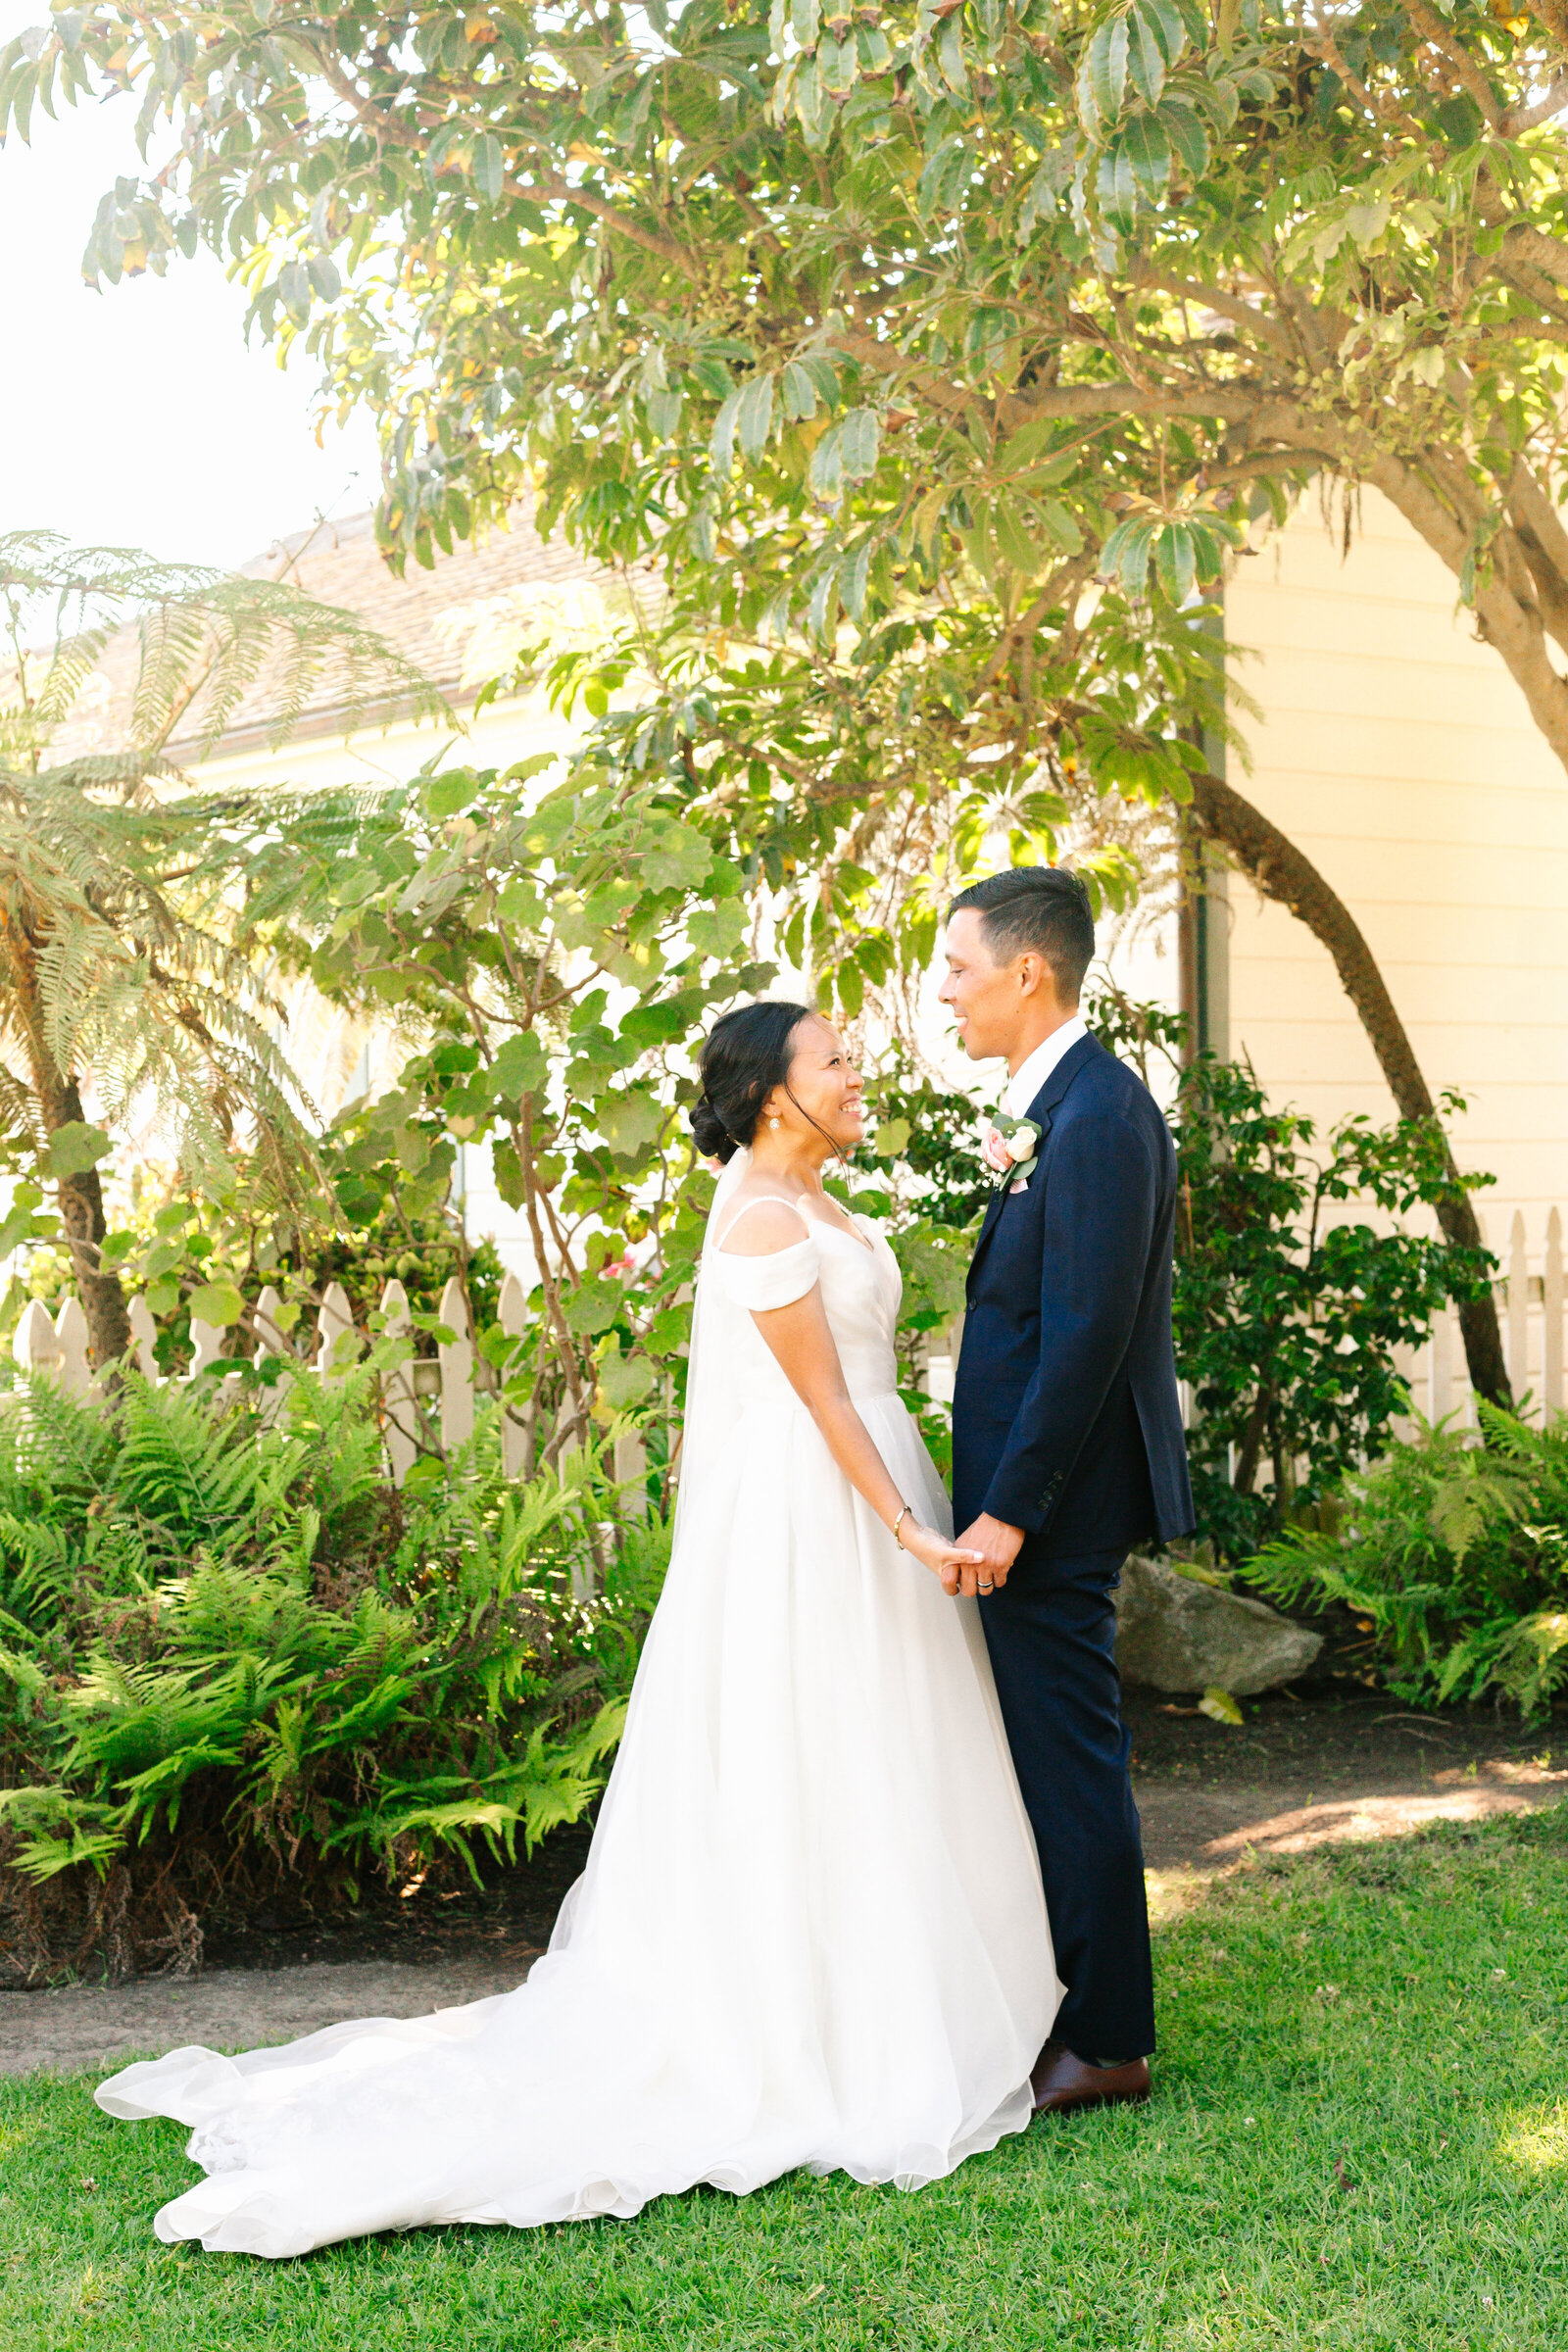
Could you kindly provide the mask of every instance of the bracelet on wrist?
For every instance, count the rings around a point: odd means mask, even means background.
[[[904,1519],[912,1516],[912,1506],[905,1504],[894,1520],[891,1531],[895,1541],[903,1548],[907,1548],[903,1543],[900,1532]]]

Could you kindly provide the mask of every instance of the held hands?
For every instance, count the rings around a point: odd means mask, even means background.
[[[1024,1540],[1024,1531],[982,1512],[956,1542],[952,1556],[957,1561],[977,1563],[972,1567],[966,1564],[957,1571],[959,1584],[950,1584],[944,1575],[944,1587],[951,1592],[961,1590],[966,1596],[1003,1589]]]
[[[956,1542],[914,1520],[906,1505],[893,1525],[895,1540],[933,1573],[951,1597],[987,1595],[1003,1587],[1024,1540],[1024,1531],[982,1513]]]
[[[973,1577],[981,1558],[980,1552],[959,1547],[934,1530],[906,1517],[899,1530],[899,1540],[905,1549],[936,1575],[949,1594],[956,1595],[959,1590],[960,1576],[966,1572],[971,1579],[969,1589],[973,1591]]]

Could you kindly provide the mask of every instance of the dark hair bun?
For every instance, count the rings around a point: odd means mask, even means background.
[[[758,1118],[769,1094],[786,1081],[792,1056],[790,1040],[801,1022],[811,1017],[808,1007],[791,1003],[763,1000],[723,1014],[706,1039],[699,1058],[702,1094],[688,1115],[700,1153],[728,1162],[737,1149],[752,1143]]]
[[[704,1094],[692,1107],[688,1115],[698,1151],[702,1156],[727,1162],[737,1148],[725,1129],[709,1098]]]

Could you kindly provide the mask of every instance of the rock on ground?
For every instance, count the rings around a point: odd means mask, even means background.
[[[1135,1555],[1126,1562],[1117,1595],[1116,1659],[1124,1680],[1171,1692],[1191,1693],[1216,1687],[1239,1695],[1255,1693],[1296,1679],[1313,1664],[1322,1646],[1322,1637],[1284,1618],[1262,1601],[1197,1581],[1153,1560]]]

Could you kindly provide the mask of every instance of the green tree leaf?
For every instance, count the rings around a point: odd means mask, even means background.
[[[1166,594],[1174,604],[1184,603],[1193,590],[1197,572],[1196,549],[1193,532],[1183,524],[1171,522],[1158,531],[1153,542],[1157,575]]]
[[[810,370],[798,360],[792,360],[782,371],[781,382],[784,415],[787,421],[806,420],[814,416],[817,405],[817,391]]]
[[[536,1032],[528,1030],[515,1032],[504,1040],[495,1054],[492,1074],[497,1091],[506,1101],[515,1101],[525,1094],[541,1092],[549,1071],[544,1049]]]
[[[875,471],[880,449],[880,420],[876,412],[866,407],[849,411],[837,428],[840,441],[840,461],[844,477],[848,482],[868,478]]]
[[[109,1154],[113,1147],[109,1136],[102,1128],[74,1120],[54,1129],[48,1139],[47,1155],[50,1171],[57,1178],[80,1174],[95,1166]]]
[[[1157,106],[1164,87],[1168,59],[1157,22],[1143,6],[1134,6],[1129,19],[1128,69],[1135,88],[1150,108]]]
[[[231,1282],[220,1281],[197,1286],[188,1294],[187,1306],[191,1316],[215,1327],[227,1328],[237,1323],[245,1310],[245,1301],[240,1292]]]
[[[1101,155],[1097,172],[1097,191],[1103,214],[1118,228],[1130,232],[1136,224],[1139,208],[1138,189],[1126,133],[1119,133]]]
[[[454,770],[431,778],[423,787],[422,796],[425,808],[434,818],[444,819],[460,813],[471,805],[474,795],[474,778],[469,770]]]
[[[480,134],[474,144],[472,162],[472,174],[475,187],[488,205],[499,203],[503,188],[504,171],[503,156],[500,140],[492,133],[487,131]]]
[[[1155,201],[1163,191],[1171,168],[1171,148],[1166,130],[1158,116],[1135,116],[1127,124],[1121,143],[1136,181],[1147,200]]]
[[[1024,577],[1033,577],[1043,560],[1043,550],[1030,528],[1023,509],[1015,500],[1002,499],[994,507],[992,519],[996,545],[1004,560]]]
[[[766,445],[772,426],[774,396],[774,381],[770,372],[754,376],[738,395],[735,422],[742,454],[750,460],[759,457]]]
[[[1168,137],[1174,156],[1180,160],[1191,180],[1199,180],[1207,169],[1210,151],[1208,135],[1195,109],[1183,100],[1168,95],[1160,106],[1158,119]]]
[[[729,899],[710,907],[696,907],[687,918],[687,933],[693,945],[710,956],[720,958],[730,956],[741,943],[747,928],[748,910],[744,902]]]
[[[732,391],[720,406],[713,422],[710,445],[712,462],[715,471],[721,475],[728,475],[733,468],[736,426],[742,402],[745,397],[746,386]]]
[[[820,85],[824,95],[834,101],[842,102],[850,95],[859,76],[859,59],[856,35],[852,32],[841,41],[827,34],[819,41],[816,54]]]
[[[604,1097],[594,1107],[598,1125],[612,1152],[621,1157],[633,1158],[657,1142],[663,1123],[663,1113],[659,1104],[646,1093],[636,1091]]]
[[[1092,115],[1096,122],[1112,123],[1120,113],[1126,82],[1129,41],[1127,16],[1119,14],[1102,23],[1091,37],[1086,57],[1085,77]]]
[[[653,1394],[658,1385],[659,1375],[656,1367],[642,1354],[623,1357],[618,1350],[611,1350],[599,1366],[598,1389],[599,1399],[611,1414],[622,1414],[633,1410]]]

